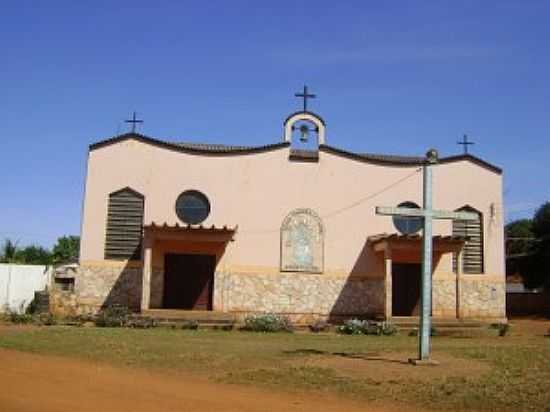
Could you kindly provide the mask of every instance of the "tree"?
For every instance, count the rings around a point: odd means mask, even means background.
[[[506,238],[507,242],[506,247],[506,252],[507,256],[527,253],[531,244],[535,237],[533,230],[533,219],[520,219],[508,223],[505,227]]]
[[[538,208],[538,209],[535,213],[533,220],[533,224],[532,228],[533,232],[537,238],[546,238],[550,236],[550,202],[546,202]]]
[[[52,260],[54,264],[60,264],[73,262],[77,261],[79,256],[80,242],[80,236],[64,236],[59,238],[58,238],[57,242],[53,248],[52,254],[53,258]]]
[[[15,256],[14,263],[28,264],[41,265],[47,265],[51,264],[52,256],[50,251],[40,246],[31,245],[16,251]]]
[[[520,264],[520,273],[524,280],[525,286],[529,288],[537,288],[543,286],[550,289],[550,202],[546,202],[537,210],[532,221],[532,230],[537,240],[532,242],[527,252],[527,255]]]
[[[12,240],[8,239],[6,239],[2,247],[0,255],[0,263],[12,263],[15,261],[17,250],[18,252],[17,242],[13,242]]]

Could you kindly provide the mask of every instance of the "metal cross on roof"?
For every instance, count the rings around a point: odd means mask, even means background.
[[[136,113],[134,110],[133,114],[132,119],[125,120],[126,123],[130,123],[132,124],[131,128],[131,132],[135,134],[136,124],[141,123],[144,121],[136,118]]]
[[[458,141],[457,144],[462,145],[463,145],[464,150],[464,154],[468,154],[468,147],[469,145],[473,145],[476,143],[468,140],[468,136],[465,134],[463,135],[463,139],[462,141]]]
[[[303,98],[303,111],[306,112],[307,112],[307,99],[310,98],[316,98],[316,95],[314,94],[309,94],[307,85],[304,85],[303,92],[301,93],[295,93],[295,96]]]

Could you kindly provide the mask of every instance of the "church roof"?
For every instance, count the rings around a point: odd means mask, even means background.
[[[409,166],[412,165],[421,165],[425,162],[425,158],[426,157],[383,154],[353,152],[327,145],[321,145],[320,150],[331,153],[345,156],[359,160],[363,160],[368,162],[401,164]]]
[[[136,133],[126,133],[89,145],[90,151],[131,139],[177,151],[199,154],[224,155],[233,155],[259,153],[289,147],[290,142],[280,142],[272,144],[256,146],[234,145],[202,143],[165,141]],[[354,152],[324,144],[318,146],[320,151],[349,158],[354,160],[383,165],[406,166],[423,165],[425,157]],[[440,163],[448,163],[465,160],[471,162],[500,174],[502,173],[502,169],[470,154],[464,154],[438,158]],[[292,149],[291,158],[307,160],[312,160],[316,159],[311,150]]]
[[[289,142],[281,142],[273,144],[257,146],[249,146],[202,143],[178,142],[162,140],[136,133],[127,133],[94,143],[89,146],[90,151],[124,141],[130,139],[137,140],[146,143],[162,147],[188,152],[210,154],[238,154],[262,152],[289,146]]]

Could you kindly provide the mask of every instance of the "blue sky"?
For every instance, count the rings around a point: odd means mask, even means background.
[[[295,1],[103,1],[85,2],[53,1],[2,1],[0,19],[0,169],[4,181],[0,194],[0,237],[51,246],[59,235],[79,233],[87,145],[127,129],[123,122],[135,109],[145,121],[142,132],[151,136],[178,140],[260,145],[280,140],[283,119],[301,105],[293,96],[306,82],[318,97],[310,107],[326,119],[328,144],[358,151],[420,155],[433,145],[445,156],[462,151],[455,143],[466,132],[476,143],[471,152],[505,169],[505,204],[507,219],[529,216],[537,205],[550,198],[550,24],[550,1]]]

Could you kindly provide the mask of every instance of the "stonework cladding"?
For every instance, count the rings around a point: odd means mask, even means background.
[[[163,303],[164,285],[164,272],[162,268],[154,267],[151,274],[150,299],[150,308],[162,308]]]
[[[78,315],[89,312],[83,308],[79,309],[77,302],[77,297],[74,292],[64,291],[59,290],[54,287],[50,289],[50,311],[57,316],[64,317],[69,317]]]
[[[506,317],[505,312],[505,286],[504,279],[497,278],[484,275],[462,275],[459,285],[459,300],[458,317],[465,319],[503,319]],[[456,303],[457,295],[457,281],[455,276],[446,276],[444,277],[434,277],[432,283],[432,313],[434,317],[441,318],[457,318],[457,307]]]
[[[483,318],[506,319],[506,290],[504,277],[491,277],[484,275],[464,275],[461,279],[459,285],[459,312],[461,318]]]
[[[362,315],[373,315],[383,313],[384,295],[384,282],[380,279],[352,279],[322,275],[304,274],[254,274],[216,273],[214,296],[214,309],[219,310],[244,313],[261,312],[271,312],[291,315],[292,320],[303,320],[308,317],[340,317]]]
[[[434,277],[432,281],[432,316],[440,318],[456,318],[457,314],[456,303],[456,276],[449,276],[440,278]]]
[[[348,278],[299,273],[263,274],[249,274],[216,272],[214,284],[214,310],[239,313],[242,317],[249,313],[270,312],[287,314],[295,321],[308,321],[314,318],[344,318],[356,316],[371,316],[384,314],[385,288],[383,279]],[[53,313],[63,316],[97,312],[103,306],[116,303],[127,306],[136,311],[140,309],[142,282],[142,267],[98,266],[79,266],[75,276],[75,292],[69,292],[51,288],[50,306]],[[459,316],[464,319],[505,319],[505,287],[504,278],[484,275],[463,275],[459,284]],[[441,318],[455,318],[457,313],[456,300],[456,276],[433,276],[433,316]],[[151,308],[162,308],[163,286],[163,272],[161,268],[153,268],[151,280]]]
[[[113,304],[118,304],[126,306],[135,311],[140,309],[142,282],[142,267],[114,266],[79,266],[75,278],[75,293],[60,292],[55,294],[51,304],[52,312],[61,315],[68,314],[73,315],[78,314],[95,313],[102,307]]]

